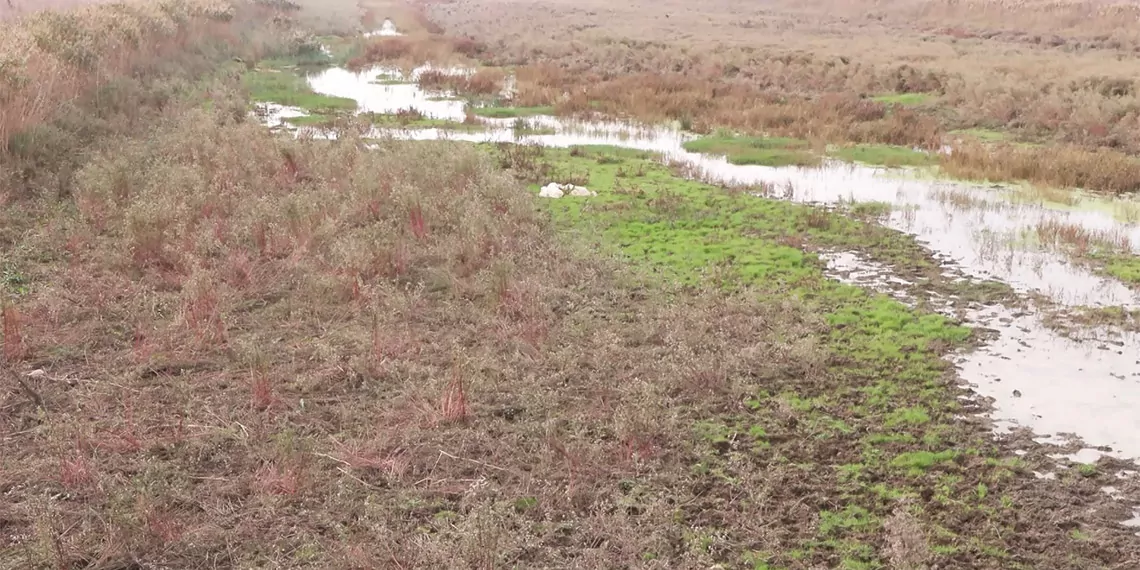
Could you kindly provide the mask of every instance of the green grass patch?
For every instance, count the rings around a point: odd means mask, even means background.
[[[919,406],[915,406],[897,410],[889,415],[886,420],[886,426],[891,427],[903,425],[921,425],[931,422],[930,416],[926,410]]]
[[[415,113],[399,113],[391,114],[367,113],[362,115],[377,127],[392,128],[406,128],[415,129],[436,128],[472,132],[485,130],[485,125],[479,124],[469,124],[454,120],[431,118]]]
[[[889,202],[873,201],[867,202],[856,202],[849,205],[847,209],[851,215],[859,218],[870,219],[875,219],[889,216],[893,210],[893,206]]]
[[[920,166],[932,166],[938,164],[938,158],[932,154],[900,146],[872,144],[840,147],[830,152],[830,155],[845,161],[889,167]]]
[[[319,50],[306,50],[290,55],[273,57],[262,60],[257,65],[263,69],[283,70],[298,69],[308,69],[313,70],[325,68],[334,65],[334,61],[333,57]]]
[[[525,117],[541,115],[554,115],[554,108],[550,106],[522,107],[511,107],[486,106],[472,108],[473,113],[479,116],[491,118],[508,118]]]
[[[1136,284],[1140,284],[1140,258],[1134,255],[1116,254],[1109,257],[1104,266],[1104,273],[1127,283]]]
[[[915,106],[924,104],[935,98],[935,95],[927,93],[887,93],[871,97],[871,100],[882,103],[909,106]]]
[[[849,505],[840,511],[824,511],[820,512],[819,533],[826,536],[844,534],[848,532],[868,532],[873,531],[881,525],[880,521],[866,509],[858,506]]]
[[[293,72],[260,69],[246,72],[242,78],[243,87],[248,91],[252,101],[263,103],[275,103],[300,108],[314,115],[322,115],[354,110],[358,107],[356,101],[348,98],[334,97],[318,94],[312,91],[305,79]]]
[[[814,536],[803,536],[782,549],[747,561],[772,567],[806,567],[804,559],[819,567],[886,568],[881,553],[869,544],[904,496],[935,505],[954,520],[985,519],[988,525],[957,526],[939,543],[966,546],[983,558],[1001,557],[1006,539],[999,532],[1010,519],[1001,502],[1010,489],[997,450],[976,441],[970,427],[952,420],[960,410],[956,391],[945,382],[949,365],[940,355],[971,342],[971,331],[942,316],[913,309],[891,298],[828,279],[816,250],[855,250],[903,275],[941,274],[939,268],[913,238],[842,212],[733,192],[682,178],[645,152],[600,146],[520,151],[486,145],[511,170],[534,181],[531,191],[550,181],[579,183],[599,193],[595,198],[540,201],[556,225],[583,247],[610,253],[648,280],[688,288],[744,291],[806,311],[820,321],[814,341],[829,357],[820,383],[793,387],[780,384],[781,372],[757,373],[743,389],[754,396],[745,400],[743,410],[726,410],[695,419],[689,436],[696,456],[685,476],[722,497],[735,496],[758,470],[781,472],[785,480],[826,478],[834,491],[822,508]],[[986,285],[967,285],[958,293],[967,297],[999,295]],[[807,458],[793,450],[806,446],[826,446],[826,452]],[[950,568],[958,550],[946,549],[933,559]],[[887,210],[883,203],[854,208],[870,215]],[[936,470],[939,477],[923,475]]]
[[[740,165],[787,166],[814,166],[820,163],[821,157],[812,151],[807,141],[789,138],[775,138],[740,136],[717,134],[703,137],[684,143],[683,148],[691,152],[726,156],[730,163]]]
[[[909,474],[914,475],[922,474],[938,464],[946,462],[952,461],[960,454],[954,450],[947,450],[940,452],[920,451],[904,453],[899,455],[892,459],[890,463],[892,467],[905,469]]]
[[[286,117],[284,121],[295,126],[313,127],[332,126],[341,115],[335,115],[315,114],[297,117]]]

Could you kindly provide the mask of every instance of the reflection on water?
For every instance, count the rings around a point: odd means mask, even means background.
[[[1063,337],[1044,326],[1038,314],[1021,315],[1004,307],[990,306],[967,314],[968,322],[979,323],[999,333],[998,337],[964,358],[959,365],[960,376],[980,394],[996,401],[995,417],[1030,427],[1038,434],[1076,434],[1090,445],[1110,446],[1118,457],[1140,458],[1140,357],[1140,336],[1135,333],[1114,333],[1108,330],[1089,330],[1081,340]]]
[[[1066,338],[1046,326],[1039,314],[1020,312],[999,305],[975,308],[967,313],[966,321],[999,333],[997,338],[976,351],[957,357],[959,376],[978,394],[995,402],[994,421],[999,432],[1026,425],[1038,433],[1051,435],[1042,441],[1065,446],[1067,439],[1060,434],[1077,434],[1083,439],[1098,446],[1110,446],[1119,458],[1140,458],[1140,384],[1140,335],[1092,329],[1084,331],[1084,339]],[[892,275],[890,268],[849,251],[821,256],[827,262],[829,276],[845,282],[881,292],[913,306],[914,301],[904,289],[908,282]],[[1102,452],[1090,449],[1073,461],[1093,462]],[[944,313],[951,313],[947,302],[940,306],[935,298],[932,308]]]
[[[412,107],[430,118],[462,121],[465,115],[465,101],[448,100],[437,94],[426,93],[414,83],[394,83],[393,80],[403,79],[414,82],[424,71],[435,70],[451,73],[460,73],[464,71],[447,68],[434,68],[430,66],[421,66],[406,74],[399,70],[389,69],[376,69],[363,72],[354,72],[341,68],[330,68],[307,78],[314,92],[326,95],[356,99],[359,112],[389,114]]]
[[[911,170],[891,170],[833,162],[814,168],[731,165],[725,158],[686,152],[681,145],[691,136],[676,129],[609,121],[585,122],[545,116],[529,118],[531,125],[554,134],[517,135],[509,120],[485,120],[485,132],[459,132],[440,129],[382,130],[371,134],[411,140],[447,139],[480,142],[515,142],[548,146],[609,145],[661,153],[667,161],[681,166],[689,176],[717,183],[780,189],[785,199],[806,203],[889,202],[896,208],[884,224],[917,237],[939,258],[948,260],[959,270],[970,277],[1001,280],[1022,292],[1035,292],[1065,306],[1140,306],[1140,295],[1120,282],[1096,275],[1035,240],[1042,224],[1075,227],[1111,235],[1134,248],[1140,245],[1140,225],[1119,220],[1113,203],[1097,209],[1052,208],[1030,201],[1010,202],[1009,192],[982,185],[931,179]],[[999,331],[1000,337],[984,348],[959,358],[960,375],[981,395],[995,399],[995,418],[1008,420],[1046,434],[1073,433],[1095,446],[1109,445],[1125,456],[1140,457],[1140,360],[1140,336],[1120,333],[1110,338],[1108,331],[1088,331],[1095,338],[1080,340],[1064,338],[1044,326],[1038,314],[1019,314],[999,306],[980,308],[968,316],[970,323]],[[356,99],[364,112],[391,113],[411,107],[434,119],[463,120],[464,102],[436,99],[413,84],[380,84],[378,75],[392,76],[393,70],[359,73],[333,68],[309,79],[315,92]],[[850,254],[839,254],[828,259],[835,277],[896,294],[906,282],[893,281],[886,268],[878,268]],[[412,71],[413,78],[427,67]]]

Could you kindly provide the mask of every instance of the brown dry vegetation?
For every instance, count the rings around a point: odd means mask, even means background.
[[[23,16],[42,10],[59,10],[73,8],[81,5],[101,3],[108,0],[2,0],[0,4],[0,20]]]
[[[234,5],[204,0],[200,2],[156,4],[142,3],[89,6],[68,12],[43,11],[5,25],[0,30],[0,136],[0,151],[6,151],[16,134],[23,135],[67,111],[78,100],[93,96],[114,97],[121,80],[136,74],[143,75],[160,70],[174,60],[185,66],[187,60],[207,61],[210,68],[217,65],[216,58],[203,57],[212,52],[230,51],[256,60],[266,52],[266,39],[251,28],[251,21],[263,22],[268,9],[259,4]]]
[[[493,95],[501,90],[506,73],[497,69],[481,69],[471,74],[457,74],[436,70],[428,70],[420,74],[417,80],[418,86],[427,91],[452,91],[459,93],[477,95]]]
[[[1030,472],[967,453],[922,477],[872,473],[915,493],[927,516],[887,494],[870,506],[853,505],[847,494],[862,486],[839,469],[862,460],[861,434],[878,426],[879,414],[854,413],[875,373],[847,373],[826,344],[829,327],[810,305],[749,292],[693,291],[648,282],[561,239],[524,189],[500,167],[538,168],[528,150],[509,152],[501,165],[473,147],[447,143],[368,145],[344,131],[336,142],[283,139],[229,111],[219,86],[212,111],[188,105],[168,107],[144,133],[106,139],[77,173],[73,195],[58,201],[14,200],[2,214],[6,262],[30,291],[9,291],[3,319],[5,375],[0,463],[0,563],[12,568],[128,567],[233,568],[645,567],[705,568],[714,563],[740,565],[742,553],[788,558],[812,535],[858,537],[856,545],[901,563],[932,560],[930,545],[951,535],[998,542],[1031,567],[1047,568],[1070,554],[1105,566],[1132,556],[1107,510],[1090,515],[1090,499],[1075,500],[1062,484],[1099,498],[1095,481],[1035,482]],[[970,501],[938,503],[926,496],[972,497],[982,482],[1014,506],[985,516],[995,526],[978,528]],[[960,421],[938,435],[938,445],[991,449],[984,425]],[[963,567],[1003,567],[956,537],[950,561]],[[811,564],[835,566],[847,556],[842,540],[808,554]],[[1069,527],[1099,529],[1085,544],[1067,541]],[[912,438],[924,428],[900,424],[893,430]],[[873,516],[893,512],[880,533]],[[847,515],[857,517],[852,528],[834,526]]]
[[[1140,98],[1133,80],[1140,72],[1134,53],[1138,48],[1136,7],[1088,3],[904,2],[767,2],[761,6],[739,0],[720,0],[695,4],[677,1],[628,3],[548,1],[464,0],[427,4],[428,13],[450,34],[472,37],[489,45],[485,58],[494,63],[536,66],[537,81],[520,81],[520,90],[532,104],[553,104],[560,96],[577,102],[599,101],[605,111],[627,113],[646,120],[679,119],[698,128],[710,125],[796,136],[818,136],[834,142],[880,142],[932,146],[951,129],[979,127],[1000,130],[1021,138],[1066,143],[1066,162],[1082,179],[1121,178],[1127,183],[1097,189],[1113,191],[1140,187],[1134,164],[1118,172],[1103,173],[1103,156],[1115,150],[1132,155],[1140,151]],[[930,100],[909,111],[863,99],[881,93],[927,93]],[[1047,184],[1064,184],[1046,170],[1027,172],[1029,180]],[[1000,180],[1009,167],[990,168],[991,159],[971,165]],[[1006,32],[964,31],[983,24]],[[1041,29],[1049,29],[1061,40],[1040,39]],[[1004,149],[994,149],[998,162],[1005,160]]]
[[[12,122],[0,203],[0,568],[253,568],[627,567],[700,568],[774,558],[794,567],[832,567],[865,557],[918,568],[935,560],[960,568],[1128,567],[1136,552],[1097,479],[1040,480],[991,441],[986,426],[956,419],[954,379],[932,349],[910,345],[894,364],[911,371],[914,361],[935,380],[884,382],[893,369],[864,368],[826,346],[835,330],[811,302],[753,292],[683,288],[635,273],[566,239],[513,176],[547,172],[531,149],[512,148],[497,156],[460,144],[369,144],[346,130],[334,141],[284,139],[251,122],[229,58],[289,54],[297,37],[282,15],[238,4],[233,19],[193,18],[148,40],[184,48],[157,60],[119,47],[96,11],[39,20],[77,26],[95,49],[96,74],[55,53],[35,53],[52,71],[41,86],[15,83],[27,109],[38,92],[49,103],[34,121]],[[862,439],[923,395],[941,407],[909,409],[938,430],[901,420],[873,450]],[[912,475],[892,465],[921,447],[953,451],[951,458]],[[888,137],[900,114],[867,120],[870,137]],[[663,196],[652,204],[662,215],[683,209],[682,198]],[[398,10],[387,7],[366,17],[393,17],[403,29]],[[873,390],[897,385],[875,409]],[[816,227],[839,222],[813,210]],[[52,98],[55,85],[68,86],[67,97]]]
[[[686,460],[692,422],[729,407],[748,375],[799,377],[820,373],[822,356],[811,339],[820,323],[797,321],[790,308],[741,299],[690,299],[669,303],[616,277],[612,267],[582,259],[558,245],[525,193],[480,153],[447,145],[368,150],[351,138],[330,145],[278,140],[259,127],[200,110],[168,117],[153,135],[112,144],[80,172],[75,212],[22,227],[20,246],[59,253],[33,265],[28,279],[44,285],[13,312],[4,343],[14,371],[46,370],[26,380],[37,399],[9,386],[1,485],[11,501],[2,514],[10,548],[28,565],[59,567],[140,562],[188,567],[310,566],[343,568],[489,566],[512,561],[540,566],[634,562],[647,547],[680,562],[692,554],[668,555],[674,463]],[[645,477],[650,495],[625,506],[616,485],[624,477]],[[606,534],[637,519],[656,529],[613,540]],[[746,515],[695,508],[710,498],[691,490],[692,517]]]

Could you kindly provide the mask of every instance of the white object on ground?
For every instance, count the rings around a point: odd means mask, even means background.
[[[393,22],[389,19],[385,19],[380,29],[366,33],[364,37],[389,36],[398,36],[403,35],[396,28]]]
[[[585,197],[597,196],[596,192],[587,189],[587,188],[570,184],[560,184],[553,181],[540,189],[539,196],[549,198],[560,198],[564,196]]]
[[[584,187],[567,185],[572,187],[569,192],[569,196],[580,197],[584,197],[597,196],[596,192],[591,191]]]
[[[564,194],[561,185],[555,183],[551,183],[541,188],[539,195],[540,197],[551,198],[561,198]]]

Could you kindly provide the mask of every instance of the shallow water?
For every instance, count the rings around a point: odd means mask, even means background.
[[[272,103],[267,103],[259,105],[259,117],[269,128],[286,127],[291,126],[286,119],[307,116],[305,112],[296,108]]]
[[[376,131],[373,135],[412,140],[446,139],[479,142],[516,142],[548,146],[609,145],[662,153],[667,160],[684,166],[690,176],[717,183],[765,187],[768,194],[799,202],[826,204],[877,201],[896,206],[885,225],[914,235],[938,257],[970,277],[1003,281],[1020,292],[1040,294],[1063,306],[1083,305],[1140,307],[1140,294],[1116,280],[1098,276],[1032,239],[1042,222],[1057,222],[1114,235],[1140,248],[1140,224],[1116,220],[1111,202],[1094,209],[1053,208],[1039,203],[1014,203],[1008,200],[1009,192],[984,185],[933,179],[916,172],[830,162],[818,168],[743,166],[730,164],[725,158],[689,153],[681,145],[692,136],[675,129],[610,121],[584,122],[551,117],[527,118],[533,126],[556,130],[555,134],[518,135],[509,127],[514,120],[483,120],[489,126],[485,132],[459,132],[437,129]],[[1118,456],[1140,458],[1140,335],[1087,330],[1088,339],[1066,339],[1046,327],[1037,313],[1021,314],[1001,306],[980,308],[968,316],[969,323],[998,331],[998,338],[983,348],[958,358],[961,375],[981,396],[994,399],[994,419],[1028,427],[1040,434],[1074,434],[1092,446],[1111,446]],[[463,120],[464,102],[436,100],[413,84],[379,85],[372,82],[382,70],[358,74],[333,68],[309,79],[315,92],[356,99],[364,112],[392,113],[411,107],[432,118]],[[831,258],[832,270],[865,287],[900,290],[885,271],[849,254]]]
[[[356,99],[359,112],[389,114],[408,109],[416,109],[429,118],[462,121],[465,115],[465,101],[440,99],[440,94],[427,93],[413,83],[379,83],[397,77],[403,77],[412,82],[428,69],[460,74],[464,71],[447,68],[434,68],[430,66],[421,66],[406,74],[394,69],[379,69],[362,72],[354,72],[341,68],[330,68],[308,77],[308,82],[315,92],[326,95]]]
[[[968,311],[966,322],[998,332],[997,338],[978,349],[955,359],[961,377],[980,397],[993,399],[997,405],[992,417],[999,432],[1012,431],[1018,426],[1032,426],[1042,443],[1066,445],[1070,439],[1063,434],[1077,434],[1084,441],[1111,448],[1113,452],[1085,449],[1065,458],[1078,463],[1090,463],[1106,453],[1121,458],[1140,458],[1140,379],[1140,354],[1124,349],[1140,345],[1140,335],[1093,329],[1085,330],[1080,340],[1066,338],[1045,326],[1039,314],[994,305]],[[884,293],[910,305],[915,301],[904,289],[908,282],[892,275],[890,268],[851,252],[840,252],[821,256],[827,263],[829,276],[844,282]],[[934,299],[934,309],[949,314],[952,309]]]
[[[1079,341],[1063,337],[1046,327],[1037,314],[1020,315],[1004,307],[992,306],[969,313],[967,321],[998,331],[999,337],[965,357],[958,365],[960,376],[982,396],[994,399],[997,407],[992,417],[1031,427],[1038,434],[1075,434],[1090,445],[1111,447],[1116,457],[1140,458],[1140,341],[1140,335],[1099,330],[1086,331],[1086,338]],[[1087,462],[1103,452],[1089,449],[1080,461]]]

